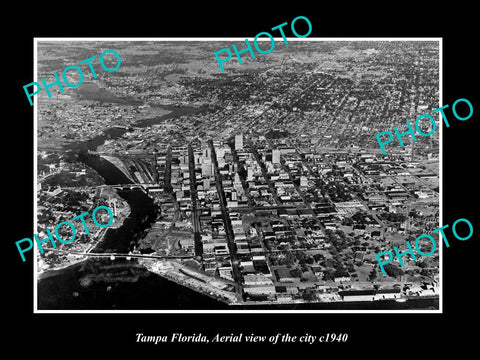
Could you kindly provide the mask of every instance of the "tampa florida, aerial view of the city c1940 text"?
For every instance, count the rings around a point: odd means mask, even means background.
[[[50,87],[51,98],[44,91],[36,97],[36,229],[39,239],[47,238],[46,229],[103,205],[111,209],[115,218],[108,228],[98,228],[85,216],[89,234],[78,224],[76,240],[70,243],[43,243],[43,255],[35,248],[36,298],[38,310],[265,310],[438,310],[440,294],[440,253],[414,260],[404,255],[402,267],[396,259],[380,269],[375,255],[395,247],[405,252],[405,242],[439,227],[440,195],[440,160],[439,131],[428,137],[403,137],[405,147],[392,143],[383,155],[375,135],[394,127],[406,132],[406,122],[439,107],[440,42],[434,39],[292,39],[287,45],[278,40],[273,51],[253,58],[243,52],[241,64],[233,55],[222,73],[213,53],[223,48],[245,48],[243,39],[108,39],[36,39],[37,77],[53,82],[52,74],[97,54],[96,79],[83,64],[85,78],[79,87]],[[97,56],[107,49],[114,49],[121,57],[121,66],[111,73],[100,68]],[[79,83],[78,72],[68,72],[70,84]],[[425,241],[422,252],[427,253],[433,245]],[[70,229],[64,227],[61,234],[68,239]],[[105,64],[116,59],[105,56]]]

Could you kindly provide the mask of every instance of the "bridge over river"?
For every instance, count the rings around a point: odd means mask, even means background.
[[[158,255],[144,254],[140,254],[126,253],[128,254],[120,253],[102,253],[82,252],[68,251],[57,249],[48,248],[43,251],[53,251],[75,255],[87,256],[92,257],[109,258],[113,260],[116,258],[136,258],[159,259],[185,259],[194,258],[194,255]]]

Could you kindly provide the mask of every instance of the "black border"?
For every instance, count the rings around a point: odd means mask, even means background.
[[[464,352],[473,345],[475,323],[471,329],[469,323],[476,311],[475,304],[476,274],[474,266],[478,249],[478,214],[473,210],[478,198],[476,168],[478,163],[474,151],[479,103],[475,84],[479,78],[476,53],[476,36],[478,21],[474,20],[475,7],[460,3],[422,7],[418,4],[398,3],[376,6],[362,2],[352,5],[343,3],[327,6],[321,3],[294,7],[290,4],[275,3],[262,10],[246,3],[209,5],[202,4],[196,9],[185,3],[177,9],[169,5],[155,4],[74,4],[69,8],[52,4],[35,4],[33,8],[8,10],[16,22],[3,24],[6,44],[3,60],[7,81],[4,94],[6,114],[4,186],[7,195],[3,203],[6,209],[4,257],[7,261],[3,296],[7,301],[7,346],[18,351],[29,345],[40,355],[59,353],[122,355],[131,350],[166,356],[165,349],[174,347],[180,351],[199,350],[206,356],[229,356],[231,352],[220,353],[216,350],[243,349],[243,356],[252,356],[249,350],[264,348],[276,354],[288,347],[303,349],[304,344],[251,344],[253,349],[246,348],[247,344],[166,344],[158,345],[135,343],[135,334],[168,335],[173,332],[210,334],[251,333],[268,336],[280,332],[300,335],[306,332],[315,334],[349,332],[348,344],[318,344],[309,346],[313,356],[329,353],[342,354],[346,351],[374,356],[387,356],[401,350],[405,355],[428,354],[459,344]],[[444,250],[444,314],[112,314],[33,314],[33,265],[31,256],[22,264],[13,241],[32,235],[33,203],[33,109],[26,101],[22,86],[33,80],[33,37],[81,37],[85,36],[118,37],[130,36],[139,37],[210,37],[251,36],[301,15],[308,17],[313,25],[312,37],[443,37],[443,104],[452,104],[457,98],[468,98],[474,106],[474,117],[464,122],[453,120],[443,134],[443,222],[450,225],[458,218],[468,218],[474,225],[474,236],[466,242],[452,240],[450,248]]]

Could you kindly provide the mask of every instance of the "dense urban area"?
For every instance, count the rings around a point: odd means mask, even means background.
[[[51,73],[108,49],[115,49],[122,58],[122,66],[114,72],[103,72],[98,65],[98,79],[86,78],[81,86],[55,92],[51,99],[39,93],[37,115],[37,216],[39,237],[47,237],[43,230],[103,204],[109,206],[116,215],[111,228],[79,236],[73,243],[47,249],[38,255],[37,271],[41,275],[97,256],[113,263],[122,257],[151,272],[232,305],[280,304],[361,301],[403,300],[413,297],[439,297],[439,253],[427,257],[403,258],[403,268],[396,260],[385,266],[386,275],[381,273],[375,255],[394,246],[406,250],[405,241],[439,227],[439,133],[412,141],[404,136],[405,147],[391,145],[383,156],[374,135],[395,126],[406,131],[405,123],[439,106],[439,43],[435,41],[293,41],[253,60],[245,56],[243,65],[232,59],[222,74],[212,53],[217,49],[231,46],[231,42],[173,41],[39,42],[38,47],[38,78],[52,79]],[[131,206],[122,194],[143,191],[154,203],[154,220],[131,241],[123,255],[111,245],[101,247],[106,232],[118,230],[131,214]],[[102,161],[112,164],[129,180],[119,184],[106,183],[90,163]],[[119,282],[133,274],[111,277]],[[79,281],[86,286],[95,279],[91,277]],[[106,282],[108,275],[97,275]]]

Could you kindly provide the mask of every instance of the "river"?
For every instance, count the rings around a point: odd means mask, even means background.
[[[227,305],[150,272],[133,260],[118,259],[114,260],[91,258],[83,262],[59,270],[46,272],[38,281],[37,293],[38,309],[79,310],[181,310],[188,309],[203,310],[228,309]],[[156,217],[156,209],[151,199],[142,190],[119,191],[119,195],[127,201],[131,209],[131,214],[118,229],[108,230],[103,241],[96,246],[94,252],[105,252],[109,251],[123,253],[131,251]],[[288,308],[307,309],[427,309],[438,305],[438,300],[415,299],[402,303],[387,301],[362,303],[314,304],[301,304],[290,306],[268,306],[248,307],[245,309],[284,309]],[[82,156],[81,160],[96,170],[105,180],[107,185],[132,183],[121,171],[108,161],[96,156]],[[122,135],[127,130],[111,128],[89,140],[72,144],[66,149],[85,153],[88,150],[94,150],[108,138],[114,139]],[[196,113],[198,109],[192,107],[172,108],[173,112],[154,119],[143,120],[137,125],[145,127],[179,114]]]
[[[116,260],[90,258],[84,262],[59,270],[46,272],[39,280],[37,289],[38,309],[87,310],[112,310],[116,309],[135,310],[224,309],[227,305],[161,277],[138,265],[137,260],[116,259]],[[149,227],[156,216],[156,209],[151,198],[138,189],[131,191],[119,191],[119,195],[127,201],[131,209],[131,214],[118,229],[109,229],[102,242],[95,247],[94,252],[104,252],[108,251],[124,253],[130,251]],[[104,179],[107,185],[132,183],[117,167],[100,157],[84,155],[80,157],[83,162],[97,171]],[[114,139],[125,133],[126,129],[110,128],[89,140],[71,144],[64,150],[84,153],[88,150],[94,151],[107,139]],[[138,127],[146,127],[170,117],[199,112],[198,108],[188,107],[180,108],[172,107],[172,112],[156,118],[143,120],[138,123]]]
[[[155,309],[217,309],[226,306],[210,298],[149,272],[138,264],[136,260],[119,259],[112,261],[108,259],[95,259],[91,258],[81,263],[73,265],[61,270],[49,272],[38,281],[38,309],[136,309],[140,310]],[[139,190],[119,191],[119,195],[127,201],[131,209],[131,214],[118,229],[108,230],[103,241],[96,246],[94,252],[116,252],[125,253],[132,249],[144,232],[155,218],[156,210],[152,200],[143,192]],[[107,161],[101,158],[91,157],[84,161],[96,170],[105,180],[106,184],[122,184],[130,182],[121,171]]]

